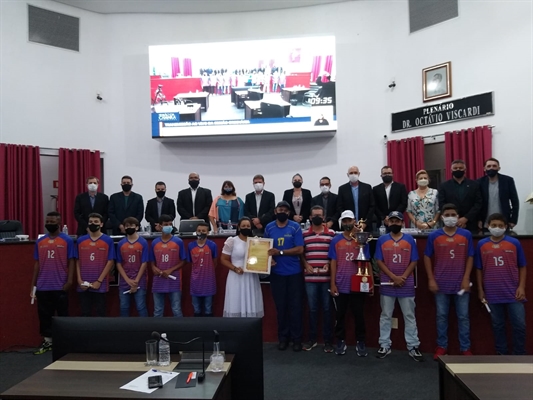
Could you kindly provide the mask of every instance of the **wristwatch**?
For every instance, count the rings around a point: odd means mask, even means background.
[[[283,256],[284,254],[283,250],[282,249],[279,253],[279,255]]]

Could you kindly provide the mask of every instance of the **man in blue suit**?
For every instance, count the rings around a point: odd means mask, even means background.
[[[480,186],[483,202],[482,209],[479,218],[478,226],[481,230],[486,224],[487,218],[494,213],[500,213],[504,215],[508,221],[508,225],[511,229],[517,224],[519,212],[519,201],[515,183],[513,178],[499,173],[500,169],[500,165],[498,160],[494,158],[489,158],[485,163],[485,171],[486,175],[478,180]]]

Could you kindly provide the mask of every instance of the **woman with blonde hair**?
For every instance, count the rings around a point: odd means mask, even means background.
[[[407,211],[412,227],[424,230],[429,229],[435,229],[439,221],[439,216],[440,214],[438,200],[438,191],[429,187],[429,176],[426,170],[421,170],[416,173],[417,188],[408,194],[408,202]]]

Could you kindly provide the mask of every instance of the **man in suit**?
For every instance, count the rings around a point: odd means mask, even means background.
[[[362,227],[364,231],[371,231],[372,227],[372,221],[374,214],[374,198],[371,185],[359,181],[360,172],[357,166],[353,166],[349,168],[347,175],[349,179],[349,182],[340,186],[338,190],[337,207],[337,212],[339,216],[344,210],[350,210],[354,213],[356,221],[363,220]]]
[[[261,175],[254,175],[253,182],[254,192],[247,194],[245,198],[245,202],[244,215],[248,217],[252,220],[252,228],[255,233],[263,233],[266,225],[274,220],[275,196],[273,193],[264,190],[264,177]]]
[[[407,190],[404,184],[393,181],[393,169],[389,166],[384,166],[381,170],[381,176],[383,183],[373,187],[373,192],[375,203],[375,213],[378,226],[380,226],[382,221],[387,226],[389,225],[388,216],[392,211],[397,211],[403,214],[407,207],[407,198],[408,200]]]
[[[208,214],[213,201],[211,191],[205,188],[199,187],[200,179],[199,174],[193,172],[189,174],[189,188],[181,190],[178,194],[178,197],[176,202],[177,206],[177,210],[182,220],[197,219],[202,219],[209,224],[209,219]]]
[[[458,209],[459,218],[457,224],[458,227],[466,229],[472,232],[476,233],[478,229],[477,226],[479,216],[482,206],[482,200],[481,193],[478,182],[465,177],[466,167],[464,160],[457,159],[452,162],[451,169],[453,177],[449,180],[442,183],[438,190],[438,200],[441,208],[446,204],[450,203],[456,205]]]
[[[312,198],[311,207],[318,205],[324,208],[325,212],[325,216],[324,220],[326,223],[328,228],[335,231],[339,231],[338,221],[337,206],[337,200],[338,196],[331,192],[331,182],[329,177],[324,177],[320,179],[319,186],[322,193]]]
[[[121,181],[122,191],[111,195],[109,205],[109,217],[111,221],[113,230],[113,235],[125,234],[125,229],[123,225],[124,219],[128,217],[135,217],[140,223],[143,219],[144,205],[143,199],[141,195],[131,191],[134,182],[130,176],[122,176]]]
[[[91,176],[86,179],[88,191],[80,194],[76,196],[74,208],[74,215],[78,223],[78,227],[76,233],[77,236],[81,236],[87,234],[88,216],[92,213],[99,213],[102,217],[102,222],[105,224],[108,218],[108,213],[109,199],[107,195],[98,192],[99,181],[97,177]]]
[[[519,212],[519,201],[515,183],[513,178],[499,173],[500,169],[500,165],[498,160],[494,158],[489,158],[485,163],[485,171],[486,175],[478,180],[480,187],[483,203],[482,210],[479,216],[478,228],[483,229],[489,216],[494,213],[501,213],[507,218],[508,224],[511,229],[517,224]]]
[[[145,219],[150,223],[152,232],[156,231],[161,232],[161,227],[159,223],[159,219],[161,215],[170,215],[174,221],[176,215],[176,211],[174,201],[166,197],[166,186],[164,182],[158,181],[155,186],[156,197],[148,201],[145,212]]]

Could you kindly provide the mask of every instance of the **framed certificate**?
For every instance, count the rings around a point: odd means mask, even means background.
[[[272,257],[268,255],[268,251],[273,247],[273,239],[262,238],[254,237],[255,238],[248,237],[247,240],[246,252],[245,257],[244,272],[263,274],[270,274],[271,264]]]

